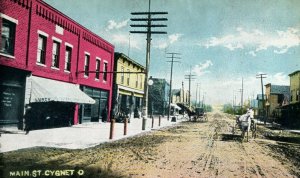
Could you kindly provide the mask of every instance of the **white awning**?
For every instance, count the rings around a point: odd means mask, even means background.
[[[176,104],[171,103],[170,106],[173,107],[178,110],[181,110],[181,108]]]
[[[79,89],[79,85],[58,81],[48,79],[39,77],[38,77],[33,76],[29,77],[29,81],[31,81],[31,91],[30,102],[47,102],[51,101],[68,102],[87,104],[93,104],[96,102],[93,99]]]

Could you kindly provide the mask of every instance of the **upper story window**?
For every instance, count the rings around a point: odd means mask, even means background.
[[[142,89],[143,80],[142,79],[142,75],[140,75],[140,88]]]
[[[96,59],[96,73],[95,77],[98,81],[100,77],[100,72],[99,74],[100,70],[100,59]]]
[[[124,84],[124,67],[122,65],[121,70],[121,84]]]
[[[107,62],[104,62],[103,76],[103,80],[106,81],[107,81],[107,70],[108,66]]]
[[[299,101],[300,99],[299,89],[298,91],[297,89],[296,94],[296,101]]]
[[[46,47],[47,37],[40,34],[39,34],[38,38],[38,42],[37,57],[37,63],[44,64],[45,64],[46,58]]]
[[[72,48],[68,46],[66,46],[65,57],[65,65],[64,70],[68,72],[72,71],[71,70],[71,62],[72,52]]]
[[[15,23],[4,18],[2,18],[1,35],[1,45],[0,52],[6,54],[13,56],[14,56],[15,37],[16,24],[17,23]],[[3,16],[2,14],[1,17]]]
[[[129,87],[130,83],[130,72],[129,74],[130,70],[128,68],[127,70],[127,84]]]
[[[138,74],[136,74],[136,78],[135,87],[138,88],[139,78],[138,79]]]
[[[60,43],[56,41],[53,41],[53,45],[52,58],[52,67],[59,68],[59,61],[60,47]]]
[[[87,77],[89,76],[89,70],[90,56],[87,54],[85,54],[84,69],[84,76]]]

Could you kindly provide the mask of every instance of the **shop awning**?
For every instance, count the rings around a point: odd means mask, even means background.
[[[28,81],[31,81],[31,91],[30,102],[47,102],[52,101],[65,102],[69,102],[87,104],[93,104],[96,102],[93,99],[79,89],[79,85],[58,81],[48,79],[39,77],[31,76]]]

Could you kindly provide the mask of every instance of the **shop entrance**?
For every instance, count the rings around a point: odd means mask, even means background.
[[[23,119],[22,119],[24,108],[25,83],[26,74],[28,74],[26,72],[19,70],[2,66],[0,66],[0,127],[17,127],[22,130],[23,124]]]

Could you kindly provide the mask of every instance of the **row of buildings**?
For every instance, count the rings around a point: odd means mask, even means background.
[[[296,127],[300,127],[300,93],[299,95],[300,87],[300,69],[289,74],[290,80],[290,86],[277,85],[269,83],[265,85],[265,91],[264,95],[260,94],[256,98],[258,102],[257,109],[257,115],[261,117],[265,116],[267,118],[276,122],[278,122],[286,126]]]
[[[33,129],[37,129],[73,125],[88,122],[109,121],[110,118],[129,113],[131,117],[140,117],[144,93],[145,67],[122,53],[115,52],[114,45],[105,40],[43,1],[39,0],[2,0],[0,4],[0,24],[1,29],[0,60],[0,127],[16,127],[23,130],[24,124],[23,117],[26,105],[31,105],[34,123]],[[149,89],[149,112],[164,115],[168,112],[169,90],[171,85],[164,79],[153,79],[154,83]],[[184,90],[174,92],[173,102],[188,102],[187,93],[183,94]]]

